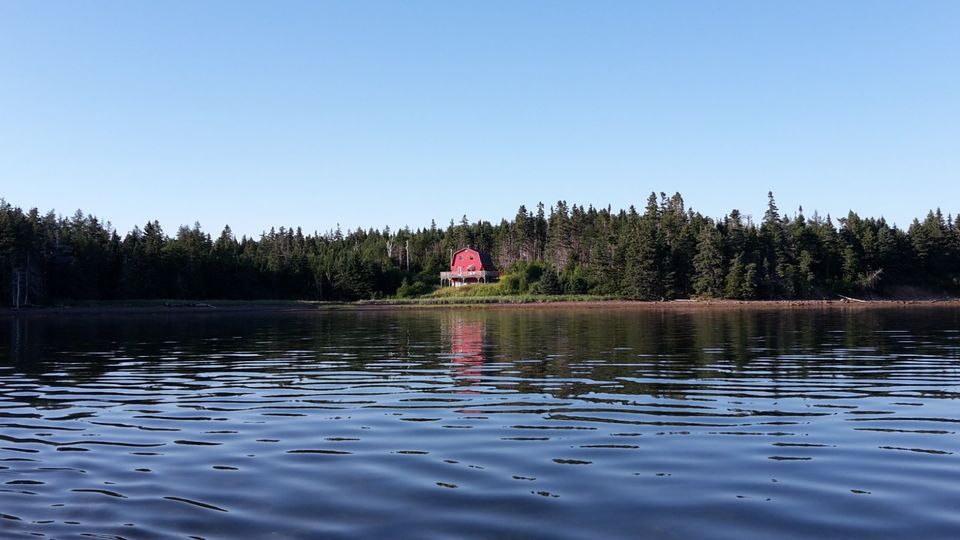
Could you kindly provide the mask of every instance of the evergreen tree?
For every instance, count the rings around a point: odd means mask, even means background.
[[[540,290],[542,294],[551,295],[556,295],[562,292],[559,279],[556,273],[552,268],[548,268],[544,272],[539,280]]]
[[[724,296],[728,298],[737,299],[741,299],[744,290],[745,270],[741,257],[738,253],[733,259],[726,277]]]
[[[698,295],[716,298],[723,296],[725,287],[721,236],[711,222],[701,230],[697,244],[697,253],[693,261],[695,271],[694,290]]]

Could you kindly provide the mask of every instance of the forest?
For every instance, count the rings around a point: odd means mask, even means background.
[[[763,218],[758,222],[734,209],[718,220],[686,208],[681,195],[651,194],[642,209],[615,210],[558,202],[548,208],[520,206],[514,218],[494,223],[464,219],[441,228],[365,229],[304,234],[300,227],[271,229],[258,238],[236,237],[228,225],[215,237],[195,226],[181,226],[171,236],[154,220],[121,235],[110,224],[79,210],[70,217],[17,208],[0,199],[0,293],[10,306],[42,306],[74,301],[148,299],[255,299],[348,300],[414,297],[433,293],[453,251],[465,245],[489,252],[505,277],[493,290],[501,294],[585,294],[627,299],[664,300],[683,298],[773,299],[836,298],[839,294],[897,298],[956,295],[960,288],[960,226],[938,209],[915,221],[905,230],[888,224],[883,218],[862,218],[852,211],[843,218],[805,216],[801,208],[791,216],[781,213],[771,192]]]

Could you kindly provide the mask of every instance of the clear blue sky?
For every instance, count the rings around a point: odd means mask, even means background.
[[[512,218],[519,206],[559,200],[618,208],[643,204],[650,191],[682,192],[689,207],[717,217],[736,207],[759,218],[772,189],[782,211],[844,215],[850,209],[905,225],[934,206],[956,215],[960,207],[960,1],[708,1],[298,2],[130,1],[36,2],[0,0],[0,195],[12,204],[69,214],[78,208],[113,222],[121,233],[149,219],[159,219],[167,232],[196,221],[214,235],[227,223],[239,234],[257,235],[272,226],[302,226],[307,232],[343,228],[445,225],[451,220]]]

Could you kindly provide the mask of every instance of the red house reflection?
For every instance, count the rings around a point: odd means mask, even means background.
[[[453,377],[461,384],[473,384],[479,382],[482,377],[482,369],[484,362],[483,350],[485,327],[483,319],[469,320],[460,315],[456,314],[448,320],[448,331],[452,355],[451,362],[453,366]]]

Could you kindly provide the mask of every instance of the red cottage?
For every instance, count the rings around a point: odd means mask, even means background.
[[[474,283],[497,281],[500,273],[495,269],[490,255],[471,248],[463,248],[453,253],[449,272],[441,272],[441,286],[448,284],[454,286],[459,286]]]

